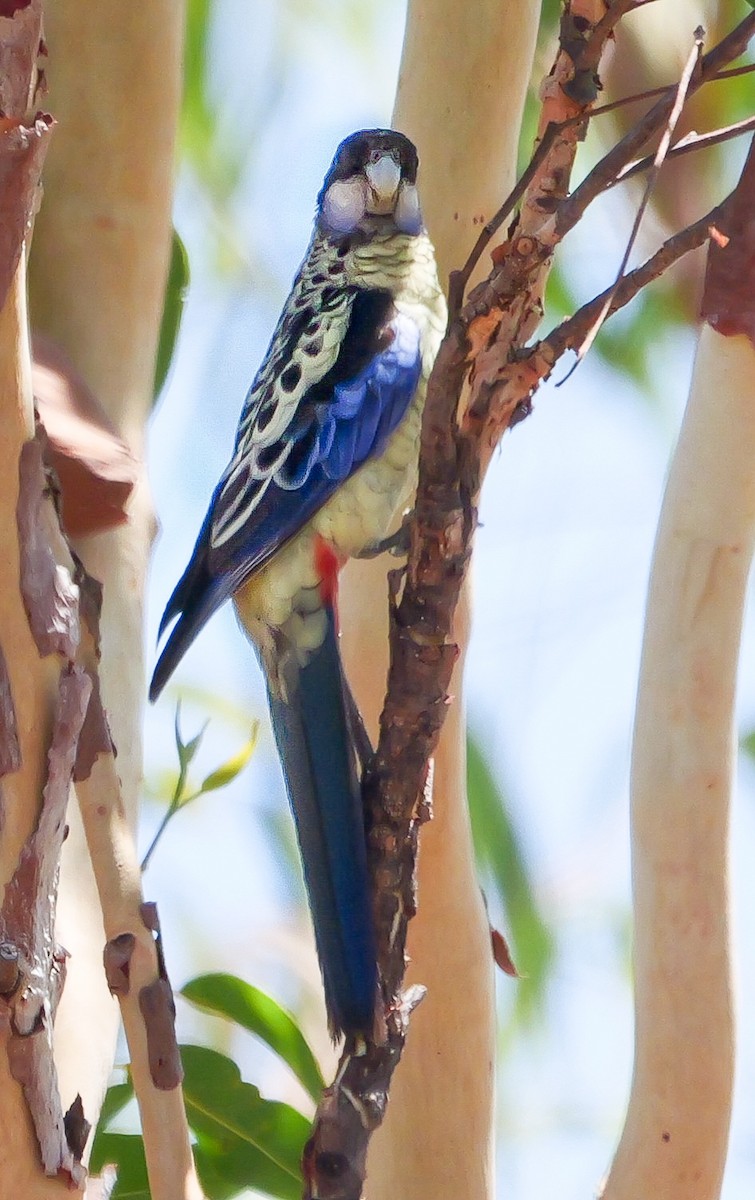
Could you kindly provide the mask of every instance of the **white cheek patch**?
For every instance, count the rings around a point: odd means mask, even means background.
[[[363,180],[356,178],[345,181],[336,181],[328,189],[322,201],[322,220],[329,230],[337,234],[345,234],[353,231],[365,216],[366,200],[366,188]]]
[[[416,235],[420,233],[422,228],[422,220],[417,189],[414,185],[403,182],[399,190],[399,194],[394,213],[394,220],[397,228],[404,233],[411,235]]]

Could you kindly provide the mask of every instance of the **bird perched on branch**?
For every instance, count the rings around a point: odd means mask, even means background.
[[[386,129],[356,132],[341,143],[319,193],[313,235],[265,357],[243,406],[232,457],[214,492],[192,556],[167,605],[159,634],[177,617],[152,679],[150,698],[155,699],[200,629],[225,600],[232,596],[240,622],[255,647],[265,673],[274,730],[297,829],[332,1034],[371,1034],[378,986],[359,775],[363,731],[343,673],[338,647],[337,579],[344,561],[380,546],[415,488],[421,414],[428,376],[445,326],[446,312],[431,244],[423,226],[416,184],[418,157],[406,136]]]

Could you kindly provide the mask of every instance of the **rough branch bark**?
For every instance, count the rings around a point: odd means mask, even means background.
[[[81,1139],[70,1145],[52,1057],[52,1024],[65,970],[65,954],[54,945],[55,888],[69,782],[87,682],[69,671],[65,660],[76,635],[74,594],[65,550],[55,538],[56,521],[34,439],[34,419],[26,309],[26,241],[38,198],[37,181],[52,121],[36,113],[42,5],[35,0],[0,16],[0,279],[3,292],[0,302],[0,451],[5,468],[0,474],[0,558],[3,564],[0,610],[3,673],[0,736],[2,765],[0,865],[3,983],[0,1001],[0,1126],[3,1132],[3,1188],[28,1200],[82,1190]]]

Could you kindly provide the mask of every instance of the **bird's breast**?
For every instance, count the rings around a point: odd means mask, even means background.
[[[416,239],[413,253],[420,256],[408,277],[400,255],[383,247],[382,257],[372,261],[374,282],[391,287],[396,308],[412,318],[419,328],[422,363],[420,380],[408,410],[380,455],[368,461],[350,476],[301,529],[235,594],[234,602],[242,624],[264,651],[272,638],[279,650],[282,641],[299,652],[302,660],[321,643],[326,627],[321,595],[317,545],[323,538],[343,561],[358,554],[386,537],[415,491],[421,420],[428,378],[445,326],[445,301],[437,282],[431,250]],[[398,271],[405,283],[397,287]]]
[[[286,543],[235,595],[234,602],[243,624],[253,634],[265,625],[307,641],[323,625],[317,613],[321,607],[319,603],[318,539],[324,539],[343,560],[355,556],[387,535],[399,510],[408,499],[416,483],[416,459],[425,384],[423,377],[407,413],[380,456],[366,463],[347,479],[305,526]]]

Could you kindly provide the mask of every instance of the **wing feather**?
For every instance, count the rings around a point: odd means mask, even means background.
[[[149,695],[154,699],[198,632],[218,607],[271,558],[327,501],[339,486],[366,462],[380,454],[410,406],[421,374],[420,329],[409,316],[396,310],[388,290],[332,287],[321,293],[322,304],[316,313],[312,301],[284,313],[242,412],[233,456],[216,489],[191,559],[166,608],[160,633],[175,616],[180,616],[156,668]]]

